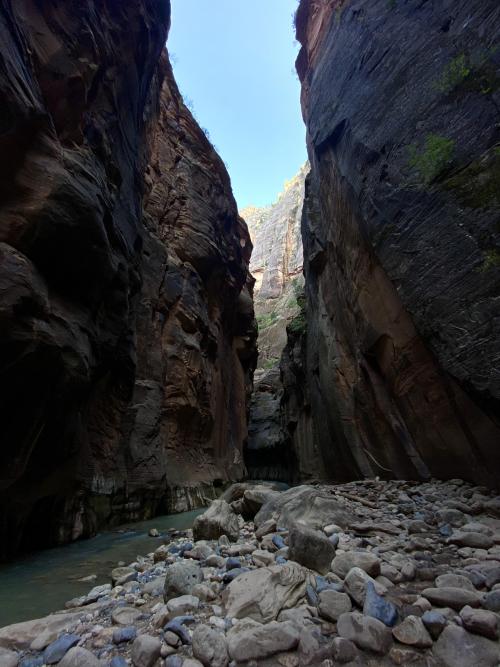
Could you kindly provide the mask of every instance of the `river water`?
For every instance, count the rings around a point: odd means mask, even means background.
[[[0,627],[13,623],[40,617],[63,608],[66,601],[86,593],[95,585],[111,583],[110,572],[121,560],[127,564],[135,560],[138,555],[144,555],[154,550],[162,544],[162,538],[148,537],[149,528],[157,528],[161,534],[170,529],[184,530],[191,527],[195,517],[205,510],[201,510],[157,517],[151,520],[130,524],[109,532],[104,532],[92,538],[29,555],[9,564],[0,565]],[[90,575],[97,575],[95,580],[83,582],[77,580]]]

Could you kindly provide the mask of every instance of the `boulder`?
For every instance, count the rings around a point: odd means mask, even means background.
[[[330,569],[330,564],[335,554],[335,547],[323,533],[309,528],[301,524],[295,524],[290,527],[288,538],[289,552],[289,559],[313,570],[325,575]]]
[[[433,654],[443,663],[444,667],[497,667],[500,660],[500,646],[497,642],[493,642],[488,639],[472,634],[461,628],[455,625],[449,625],[443,631],[434,646],[433,650]]]
[[[80,641],[81,637],[75,634],[62,634],[61,636],[46,647],[43,654],[43,660],[44,664],[49,665],[57,663],[62,660],[63,656],[74,646]]]
[[[199,598],[193,595],[183,595],[178,597],[169,599],[166,605],[167,607],[169,620],[179,616],[182,616],[191,613],[199,608],[200,602]]]
[[[227,645],[225,636],[206,625],[197,625],[193,633],[192,640],[193,655],[206,667],[226,667],[229,661]]]
[[[437,611],[433,610],[429,610],[424,612],[422,616],[422,621],[432,637],[436,640],[446,626],[447,622],[446,617],[441,613]]]
[[[383,594],[387,591],[386,587],[373,579],[363,570],[357,567],[355,567],[350,570],[345,578],[344,583],[345,590],[356,603],[361,607],[364,605],[366,590],[366,586],[368,582],[372,583],[378,595]]]
[[[389,627],[394,626],[398,618],[398,611],[394,604],[378,594],[376,591],[374,583],[370,581],[368,581],[365,586],[365,598],[363,608],[363,614],[372,617],[382,622]]]
[[[111,575],[112,581],[114,586],[122,585],[127,582],[137,580],[138,576],[138,572],[134,568],[128,567],[118,567],[111,570]]]
[[[462,619],[463,627],[471,633],[482,635],[490,639],[497,640],[499,636],[498,625],[499,624],[498,615],[491,611],[476,609],[466,605],[460,612],[460,618]]]
[[[70,631],[85,614],[85,611],[59,614],[54,614],[38,619],[14,624],[0,628],[0,647],[9,649],[24,650],[29,649],[33,642],[37,644],[31,648],[35,650],[40,650],[46,647],[58,637],[61,633]]]
[[[449,543],[454,544],[460,547],[468,547],[473,548],[488,549],[493,546],[494,542],[492,537],[483,533],[464,531],[455,531],[448,540]]]
[[[311,528],[322,530],[323,526],[333,522],[344,529],[349,523],[350,515],[344,503],[330,494],[325,490],[306,485],[302,485],[289,489],[278,494],[266,502],[254,518],[254,522],[257,528],[270,519],[276,520],[278,526],[288,527],[295,523],[300,523]]]
[[[440,588],[459,588],[471,591],[476,593],[476,589],[468,577],[461,575],[453,573],[449,573],[442,575],[438,576],[435,581],[435,587]]]
[[[343,613],[338,620],[337,627],[337,631],[340,637],[350,640],[360,648],[366,650],[370,650],[380,655],[384,655],[389,651],[392,641],[391,630],[385,625],[376,619],[364,615],[358,612]]]
[[[434,605],[441,607],[449,607],[458,611],[467,605],[474,607],[479,607],[481,602],[482,597],[478,592],[466,590],[461,588],[449,587],[442,587],[438,588],[432,588],[424,589],[421,594],[426,598]]]
[[[195,540],[217,540],[220,536],[225,535],[233,542],[237,541],[239,536],[239,529],[238,518],[229,505],[223,500],[218,499],[212,502],[209,508],[202,514],[197,517],[193,524],[193,536]]]
[[[253,660],[261,660],[277,653],[291,650],[298,645],[300,633],[296,627],[290,622],[281,622],[273,621],[263,625],[248,618],[230,630],[227,637],[230,658],[238,663]]]
[[[141,616],[141,612],[139,609],[132,607],[116,607],[112,612],[111,616],[113,624],[124,626],[130,626],[134,624],[137,619]]]
[[[352,568],[356,567],[365,571],[370,577],[374,578],[380,575],[381,571],[381,560],[375,555],[365,551],[348,551],[340,554],[337,554],[331,563],[331,571],[343,579]]]
[[[0,648],[0,667],[17,667],[19,660],[19,656],[17,652],[9,650],[10,649]]]
[[[160,656],[161,650],[161,642],[159,638],[144,634],[137,637],[132,646],[132,650],[131,654],[132,662],[135,667],[153,667]]]
[[[198,563],[191,561],[178,561],[167,568],[163,593],[165,602],[167,602],[172,598],[191,594],[195,585],[202,583],[204,578],[202,570]]]
[[[403,620],[400,624],[393,628],[392,632],[394,637],[401,643],[417,648],[428,648],[432,646],[433,641],[421,619],[416,616],[410,615]]]
[[[82,647],[76,646],[69,650],[58,664],[58,667],[102,667],[102,664],[98,658],[90,651]]]
[[[305,594],[308,577],[307,571],[299,565],[294,563],[289,563],[283,566],[275,565],[250,571],[243,574],[229,584],[223,595],[227,616],[238,618],[246,618],[265,623],[276,619],[281,610],[293,607]]]
[[[348,595],[344,593],[331,590],[324,590],[319,595],[319,603],[318,610],[320,615],[330,621],[336,622],[341,614],[351,611],[352,607],[351,601]]]

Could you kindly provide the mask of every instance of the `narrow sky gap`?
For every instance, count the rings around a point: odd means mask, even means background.
[[[208,131],[211,140],[228,167],[236,200],[240,208],[251,204],[261,206],[272,203],[282,189],[284,182],[295,174],[306,159],[305,132],[300,110],[300,88],[294,68],[298,46],[294,39],[292,17],[297,5],[296,0],[255,0],[251,3],[242,3],[231,0],[172,0],[172,25],[168,43],[176,78],[182,93],[192,107],[200,125]]]

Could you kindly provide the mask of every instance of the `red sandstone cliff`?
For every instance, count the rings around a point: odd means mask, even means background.
[[[254,325],[248,264],[251,246],[245,225],[239,217],[224,166],[182,102],[164,50],[170,19],[169,1],[143,0],[135,3],[58,1],[4,0],[0,4],[1,63],[0,90],[3,102],[0,126],[0,388],[2,399],[0,426],[0,556],[24,549],[62,542],[88,534],[105,525],[200,503],[214,481],[235,478],[243,472],[241,453],[246,434],[246,398],[254,362]]]

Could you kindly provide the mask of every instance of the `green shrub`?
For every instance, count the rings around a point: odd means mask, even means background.
[[[273,325],[278,318],[278,314],[274,311],[270,313],[262,314],[257,315],[256,318],[259,329],[264,329],[268,328]]]
[[[485,258],[483,263],[481,267],[481,271],[486,271],[493,268],[500,268],[500,251],[496,249],[489,249],[485,254]]]
[[[272,357],[268,359],[261,365],[265,369],[270,369],[275,367],[279,363],[279,359],[275,357]]]
[[[426,138],[424,148],[419,150],[414,144],[409,147],[410,156],[409,164],[418,174],[419,180],[426,185],[430,184],[448,165],[453,155],[455,143],[452,139],[433,134],[429,134]]]
[[[302,310],[298,315],[291,320],[287,327],[290,332],[297,334],[305,334],[307,327],[307,322],[305,314]]]
[[[468,64],[466,56],[462,53],[450,61],[444,69],[440,78],[436,83],[436,88],[441,92],[447,94],[451,92],[460,84],[467,79],[471,72],[471,69]]]

